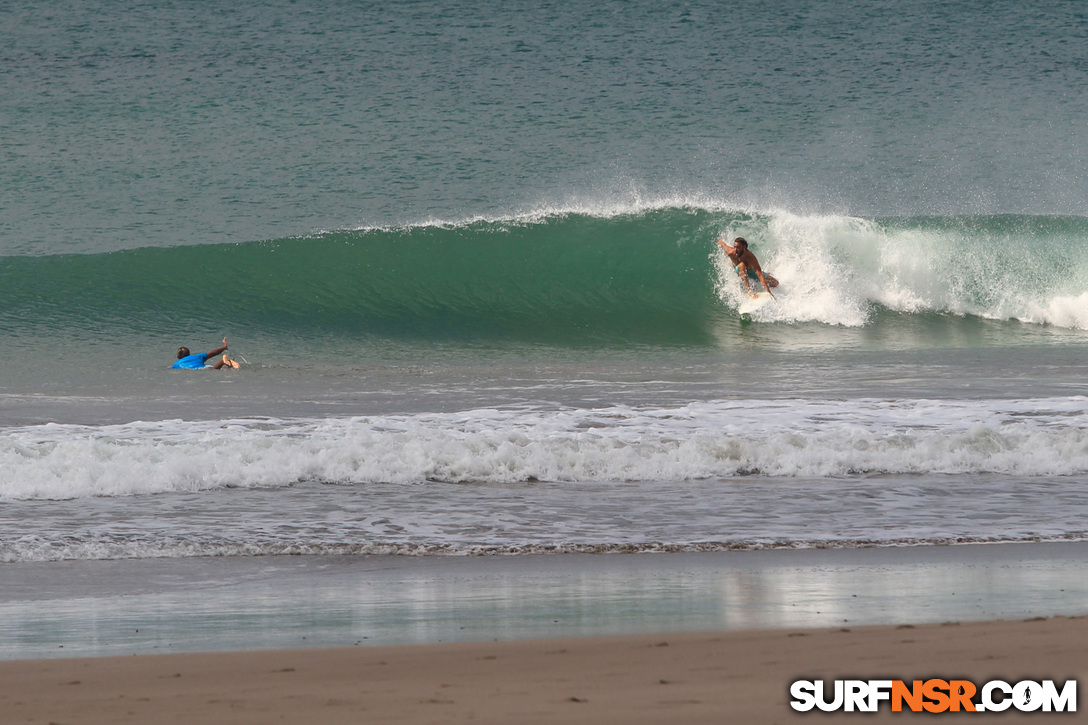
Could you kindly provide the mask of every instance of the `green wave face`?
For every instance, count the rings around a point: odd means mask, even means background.
[[[101,255],[13,258],[0,261],[1,324],[8,327],[30,324],[83,327],[105,331],[117,325],[155,329],[180,325],[254,327],[269,331],[309,329],[366,335],[453,338],[511,338],[527,340],[602,339],[697,340],[706,336],[706,326],[724,312],[717,299],[708,254],[714,239],[709,213],[671,211],[607,219],[564,215],[531,222],[477,222],[469,224],[327,233],[319,236],[239,244],[159,249],[148,248]]]
[[[1012,216],[881,220],[672,207],[600,216],[560,212],[535,218],[334,232],[313,236],[237,244],[135,249],[111,254],[0,258],[0,329],[18,333],[45,330],[71,335],[204,328],[296,336],[317,331],[362,337],[450,340],[499,339],[575,344],[634,341],[656,343],[708,344],[720,339],[723,325],[734,325],[743,294],[732,269],[713,242],[719,236],[745,235],[764,267],[782,281],[780,301],[759,311],[759,322],[793,325],[807,323],[863,328],[889,316],[954,315],[1088,329],[1088,218]]]

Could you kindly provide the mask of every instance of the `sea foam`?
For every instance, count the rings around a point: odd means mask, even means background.
[[[172,420],[97,427],[53,424],[7,429],[0,436],[0,499],[58,499],[196,491],[234,487],[280,487],[308,481],[343,484],[385,483],[407,485],[428,481],[548,484],[552,482],[676,481],[754,476],[769,478],[833,478],[891,474],[916,475],[997,473],[1029,477],[1074,475],[1088,472],[1088,400],[1075,397],[1017,401],[906,401],[718,400],[667,408],[619,406],[595,409],[536,410],[516,407],[447,413],[321,419],[248,419],[196,422]]]

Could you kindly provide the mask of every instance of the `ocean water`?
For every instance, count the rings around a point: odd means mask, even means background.
[[[438,2],[9,2],[0,14],[0,562],[240,555],[393,553],[423,556],[537,552],[686,551],[1081,539],[1088,535],[1088,15],[1076,1],[924,3],[555,2],[458,4]],[[741,235],[780,284],[778,301],[742,320],[743,290],[714,240]],[[227,335],[240,371],[170,371],[177,346],[210,351]]]

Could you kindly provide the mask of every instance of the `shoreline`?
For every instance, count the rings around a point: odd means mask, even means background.
[[[0,706],[8,723],[164,724],[182,721],[224,724],[397,722],[552,723],[779,723],[815,715],[790,710],[789,685],[797,679],[874,679],[1064,680],[1088,678],[1088,542],[653,554],[478,557],[239,557],[216,559],[88,561],[3,565],[6,585],[0,593]],[[820,714],[821,721],[889,720],[914,714],[880,712]],[[1005,712],[1002,722],[1039,715]]]
[[[1088,541],[1021,544],[976,544],[945,546],[643,554],[568,554],[479,557],[332,556],[242,557],[46,562],[2,564],[5,587],[0,591],[0,660],[168,653],[425,644],[691,632],[920,624],[953,621],[991,621],[1088,614]]]
[[[960,678],[980,684],[992,680],[1082,679],[1088,675],[1086,617],[1054,617],[1015,621],[658,634],[442,644],[282,650],[0,662],[0,703],[7,722],[141,723],[147,725],[172,722],[259,723],[455,722],[496,723],[774,723],[814,716],[789,709],[789,686],[794,680]],[[914,716],[910,713],[892,713],[886,703],[878,713],[820,715],[821,721],[888,720]],[[1005,712],[1002,721],[1039,717],[1038,713]]]

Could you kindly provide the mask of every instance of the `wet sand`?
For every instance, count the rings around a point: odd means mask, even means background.
[[[5,722],[114,723],[420,722],[769,723],[810,716],[825,721],[874,716],[797,714],[787,707],[789,684],[796,679],[965,678],[976,682],[1084,678],[1088,664],[1088,543],[1063,543],[786,551],[490,557],[272,557],[9,564],[0,568],[0,707]],[[884,711],[876,719],[911,716]]]
[[[1088,542],[849,549],[740,551],[661,554],[582,554],[463,557],[343,556],[232,557],[51,562],[0,564],[0,660],[261,649],[278,649],[553,638],[651,633],[934,623],[1088,614]]]
[[[1088,674],[1088,619],[1053,618],[1044,620],[801,630],[771,630],[494,642],[2,662],[0,666],[0,705],[7,723],[258,723],[463,722],[486,723],[774,723],[814,717],[821,722],[909,719],[912,713],[843,714],[829,715],[793,713],[788,704],[788,685],[797,678],[965,678],[980,683],[993,679],[1084,679]],[[998,716],[978,715],[971,721],[1037,719],[1047,715],[1009,712]],[[1069,715],[1050,715],[1068,722]]]

